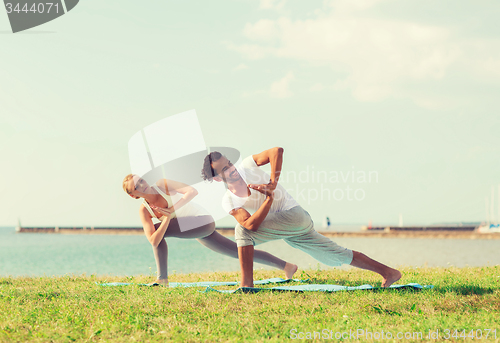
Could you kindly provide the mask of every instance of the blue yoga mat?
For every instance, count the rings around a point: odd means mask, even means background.
[[[191,283],[173,282],[169,282],[169,287],[201,287],[224,286],[234,286],[239,284],[239,282],[233,281],[225,282],[207,281],[205,282],[195,282]],[[273,283],[284,283],[293,281],[296,282],[306,282],[309,280],[290,279],[286,280],[281,278],[271,278],[267,279],[259,280],[254,282],[254,285],[263,285]],[[124,286],[133,285],[133,283],[124,283],[120,282],[106,283],[95,283],[101,286]],[[136,284],[142,286],[159,286],[159,284],[155,282],[148,284]]]
[[[268,288],[246,287],[241,287],[234,290],[218,290],[211,287],[220,286],[235,286],[239,283],[235,281],[222,282],[210,281],[204,282],[194,282],[190,283],[174,282],[169,283],[169,287],[207,287],[203,292],[205,293],[213,291],[217,292],[230,294],[235,293],[256,293],[260,291],[296,292],[328,292],[345,291],[364,290],[383,289],[380,287],[374,287],[370,285],[352,286],[345,286],[330,284],[312,284],[289,286],[281,286]],[[307,282],[308,280],[273,278],[260,280],[256,281],[255,280],[254,285],[264,285],[274,283],[285,283],[293,281],[296,282]],[[422,285],[415,283],[411,283],[403,285],[391,285],[389,289],[414,289],[418,290],[423,289],[432,289],[433,285]],[[120,282],[106,283],[95,283],[101,286],[124,286],[133,285],[133,283],[124,283]],[[158,282],[148,284],[135,284],[139,286],[159,286]]]
[[[230,294],[235,293],[256,293],[260,291],[269,291],[292,292],[307,292],[312,291],[329,292],[344,291],[363,290],[384,289],[388,288],[374,287],[370,285],[352,286],[344,286],[329,284],[308,284],[310,285],[283,286],[268,288],[263,288],[241,287],[235,290],[219,290],[209,287],[205,289],[204,293],[213,291],[221,293],[226,293]],[[432,289],[434,285],[427,285],[423,286],[416,283],[410,283],[403,285],[392,285],[387,289],[414,289],[418,290],[423,289]]]

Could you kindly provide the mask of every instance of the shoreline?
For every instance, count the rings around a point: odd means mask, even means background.
[[[424,238],[447,239],[485,239],[489,240],[494,239],[500,239],[500,233],[485,233],[473,232],[435,231],[405,231],[373,232],[362,231],[356,232],[345,232],[319,231],[317,232],[327,237],[365,238]],[[234,230],[218,230],[218,232],[225,236],[234,236]]]
[[[321,234],[327,237],[365,238],[422,238],[445,239],[483,239],[487,240],[496,239],[500,239],[500,233],[482,233],[475,231],[433,230],[392,230],[388,231],[378,230],[373,231],[317,231]],[[18,233],[36,233],[72,235],[77,234],[90,235],[143,235],[143,228],[21,228],[15,231]],[[222,228],[215,228],[219,233],[227,237],[234,237],[234,229]]]

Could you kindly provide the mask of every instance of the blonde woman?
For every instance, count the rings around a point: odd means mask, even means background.
[[[190,202],[197,194],[196,189],[183,183],[171,180],[161,179],[151,186],[142,178],[133,174],[128,174],[123,181],[123,188],[128,195],[135,199],[144,199],[139,210],[139,214],[145,234],[152,246],[157,266],[157,282],[168,287],[168,247],[164,238],[168,237],[187,238],[193,238],[206,247],[221,254],[238,259],[238,249],[236,243],[215,231],[215,223],[212,217],[200,207]],[[280,269],[284,271],[286,279],[291,279],[297,268],[296,264],[291,264],[263,251],[255,250],[254,261],[260,263]],[[153,220],[160,221],[154,225]]]

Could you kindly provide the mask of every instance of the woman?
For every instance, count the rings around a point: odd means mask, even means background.
[[[123,189],[134,199],[144,199],[140,208],[139,213],[145,234],[152,246],[157,266],[157,282],[168,287],[168,271],[167,267],[168,257],[168,248],[164,237],[195,238],[203,245],[214,251],[238,259],[238,252],[236,243],[216,232],[213,218],[201,208],[190,202],[197,194],[196,189],[183,183],[171,180],[161,179],[154,185],[150,187],[145,180],[136,175],[130,174],[123,179]],[[298,267],[294,264],[289,263],[261,250],[255,250],[254,260],[259,263],[278,268],[285,271],[285,277],[290,280]],[[153,224],[153,218],[160,220],[158,224]]]

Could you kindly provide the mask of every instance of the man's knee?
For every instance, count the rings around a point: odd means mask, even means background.
[[[240,239],[236,239],[237,249],[242,248],[250,246],[256,246],[251,238],[238,238]]]
[[[254,245],[254,243],[253,239],[250,234],[250,231],[243,227],[241,224],[237,223],[235,227],[235,240],[238,246],[238,247],[243,246]]]

